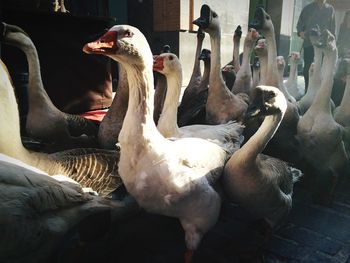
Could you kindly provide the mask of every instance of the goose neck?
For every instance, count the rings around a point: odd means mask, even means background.
[[[350,103],[349,105],[350,97],[350,76],[349,74],[346,78],[346,84],[344,92],[340,106],[339,106],[341,110],[349,109],[350,111]]]
[[[241,148],[241,152],[244,153],[243,160],[247,160],[247,164],[249,160],[255,160],[256,156],[264,150],[267,144],[271,139],[274,135],[280,124],[285,113],[279,112],[278,114],[267,116],[265,117],[263,122],[257,131]]]
[[[161,134],[165,137],[171,137],[176,136],[179,134],[177,122],[177,109],[181,90],[182,80],[182,75],[181,71],[177,72],[173,72],[173,74],[166,74],[167,84],[167,90],[165,99],[162,112],[159,119],[157,127]]]
[[[221,88],[224,83],[224,82],[221,71],[221,41],[220,28],[218,28],[218,29],[210,33],[211,50],[211,66],[209,82],[210,89],[212,89]],[[227,87],[226,88],[228,91]]]
[[[271,85],[276,87],[280,87],[277,85],[279,84],[278,77],[278,71],[276,61],[277,56],[276,43],[274,35],[274,31],[273,29],[271,33],[269,29],[265,35],[267,43],[268,43],[268,47],[267,70],[267,76],[266,83],[267,85]]]
[[[155,137],[158,131],[153,120],[154,90],[152,64],[148,66],[144,67],[137,65],[132,65],[125,63],[125,68],[127,72],[127,77],[129,85],[129,94],[128,107],[119,137],[119,142],[122,144],[127,145],[136,140],[144,140],[150,138],[153,133]]]

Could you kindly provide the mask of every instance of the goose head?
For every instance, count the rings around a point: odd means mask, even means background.
[[[255,117],[262,117],[270,115],[274,115],[279,113],[283,115],[287,108],[287,101],[284,95],[278,88],[271,86],[259,85],[252,91],[251,96],[251,102],[248,107],[246,115],[246,120]]]
[[[258,40],[256,45],[254,49],[255,52],[258,57],[267,56],[267,43],[266,39],[262,38]]]
[[[171,47],[168,45],[164,45],[161,51],[161,53],[171,53]]]
[[[237,40],[241,38],[242,34],[242,29],[240,25],[238,25],[234,32],[234,37],[233,35],[234,40],[237,39]]]
[[[162,53],[162,54],[155,56],[154,57],[153,70],[165,75],[175,74],[173,73],[181,74],[182,70],[181,64],[178,58],[175,54],[171,53]]]
[[[249,24],[249,28],[254,28],[259,31],[261,30],[262,31],[269,30],[274,28],[272,20],[270,15],[261,7],[257,7],[255,13],[253,21]]]
[[[107,56],[119,62],[127,67],[136,67],[141,68],[148,67],[152,68],[153,60],[152,53],[145,37],[138,29],[132,26],[128,25],[116,25],[111,28],[102,36],[95,41],[84,44],[83,51],[88,54],[98,54]]]
[[[198,60],[209,61],[211,57],[211,51],[207,49],[202,49],[202,50],[199,57],[198,56]]]
[[[276,59],[277,67],[279,72],[283,72],[285,67],[285,60],[283,56],[277,56]]]
[[[290,61],[297,64],[298,62],[299,64],[300,58],[300,53],[298,52],[291,52],[291,54],[289,56]]]
[[[0,22],[1,27],[0,30],[1,34],[0,41],[4,43],[4,44],[13,45],[20,45],[25,47],[28,46],[32,46],[32,42],[29,37],[27,33],[20,28],[20,27],[2,22],[1,24]]]
[[[203,30],[207,32],[212,31],[218,30],[220,28],[219,17],[217,13],[211,9],[208,5],[204,4],[203,4],[200,11],[200,17],[193,21],[192,23],[203,29]]]
[[[335,75],[334,77],[337,79],[341,79],[341,80],[345,81],[347,76],[350,74],[350,58],[344,58],[340,59],[337,65]]]

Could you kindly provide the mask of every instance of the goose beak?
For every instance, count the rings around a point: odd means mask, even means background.
[[[157,72],[161,72],[164,68],[164,63],[163,65],[164,59],[164,58],[160,56],[154,56],[153,70]]]
[[[209,27],[209,25],[211,18],[211,10],[209,6],[205,4],[201,6],[200,17],[193,21],[192,23],[203,29],[205,29]]]
[[[257,30],[262,29],[264,20],[264,9],[261,7],[257,7],[257,9],[256,9],[253,21],[248,25],[248,28],[253,28]]]
[[[239,37],[243,36],[242,35],[242,32],[241,27],[239,24],[234,32],[234,36]]]
[[[100,38],[95,41],[85,44],[82,51],[88,54],[104,54],[106,55],[114,53],[118,50],[117,33],[116,31],[109,31],[106,33]]]

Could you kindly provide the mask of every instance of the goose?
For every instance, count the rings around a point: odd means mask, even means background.
[[[178,218],[184,230],[187,250],[185,257],[185,262],[190,262],[194,250],[198,247],[203,235],[217,222],[221,202],[219,194],[215,191],[210,183],[214,183],[221,175],[226,158],[226,151],[216,144],[203,139],[195,138],[167,139],[160,134],[153,120],[153,97],[154,93],[152,67],[153,59],[149,45],[143,34],[135,27],[128,25],[115,25],[103,36],[94,42],[88,43],[83,47],[84,52],[91,54],[99,54],[107,56],[123,64],[127,71],[130,90],[129,105],[119,137],[120,149],[119,173],[127,190],[136,200],[140,206],[149,212]]]
[[[265,11],[262,7],[258,7],[255,13],[255,19],[249,26],[255,28],[265,37],[267,45],[266,44],[267,51],[266,78],[260,82],[261,84],[274,86],[279,88],[287,98],[287,104],[288,106],[286,112],[279,128],[270,142],[265,148],[264,153],[292,163],[295,165],[300,162],[300,156],[298,148],[298,143],[295,137],[297,124],[299,120],[299,116],[297,106],[292,102],[296,100],[288,93],[281,81],[281,76],[278,72],[276,44],[274,26],[270,16]],[[257,45],[259,45],[265,42],[259,40]],[[265,67],[262,60],[261,62],[261,67]]]
[[[333,113],[335,121],[344,127],[346,131],[344,141],[349,159],[350,147],[350,108],[348,104],[348,103],[350,96],[350,59],[348,58],[342,58],[339,62],[338,64],[336,73],[335,78],[340,79],[345,79],[346,83],[344,92],[343,97],[339,106],[335,109]]]
[[[118,82],[116,92],[111,105],[109,109],[100,123],[97,137],[99,146],[104,149],[117,150],[116,144],[118,141],[118,136],[123,124],[124,119],[128,105],[129,88],[125,69],[120,65],[118,65]]]
[[[289,93],[294,97],[296,101],[299,101],[301,98],[305,93],[305,87],[300,87],[302,86],[298,85],[298,81],[297,79],[298,75],[297,68],[300,61],[300,53],[298,52],[293,52],[289,55],[290,67],[290,71],[289,76],[286,82],[285,81],[285,85]]]
[[[235,82],[232,91],[234,94],[241,93],[245,93],[249,95],[250,92],[252,88],[252,74],[250,64],[250,60],[251,54],[253,47],[259,36],[259,34],[254,28],[250,28],[248,32],[244,41],[243,57],[242,64],[238,72],[237,73]]]
[[[310,67],[309,72],[310,79],[308,87],[305,94],[297,103],[298,109],[301,115],[302,115],[308,110],[312,103],[314,99],[315,98],[320,86],[321,86],[322,76],[323,75],[321,71],[322,65],[322,50],[318,47],[315,45],[313,45],[314,51],[314,61]],[[311,38],[312,36],[317,37],[319,33],[319,31],[317,28],[310,30]]]
[[[253,90],[257,85],[258,87],[260,80],[260,69],[261,65],[259,57],[255,56],[254,59],[252,66],[252,86]]]
[[[0,262],[50,262],[56,253],[63,252],[61,248],[72,242],[69,238],[73,237],[81,242],[88,242],[91,237],[91,228],[94,228],[94,239],[104,235],[110,224],[131,215],[133,211],[132,207],[116,200],[109,200],[83,192],[82,188],[77,184],[66,180],[60,181],[37,169],[4,154],[0,154],[0,223],[1,227],[0,244]],[[103,221],[103,226],[99,225]]]
[[[207,139],[216,143],[227,150],[231,154],[240,147],[240,143],[244,139],[240,137],[243,131],[243,126],[233,121],[224,124],[216,125],[193,125],[178,127],[177,122],[177,102],[180,96],[182,79],[182,66],[177,56],[172,53],[163,53],[155,58],[153,66],[153,70],[165,75],[168,83],[166,96],[163,111],[160,117],[157,127],[162,135],[167,138],[174,137],[179,138],[194,137]]]
[[[56,0],[53,2],[54,6],[54,12],[60,12],[65,13],[70,12],[66,9],[65,5],[64,0]]]
[[[233,36],[233,56],[232,61],[231,61],[222,68],[224,69],[228,66],[233,66],[233,69],[236,74],[239,71],[240,67],[240,60],[239,55],[240,43],[242,35],[242,29],[240,25],[238,25],[235,30]]]
[[[20,28],[14,25],[3,23],[2,42],[19,48],[24,52],[27,58],[29,70],[28,97],[29,100],[28,105],[29,105],[26,123],[26,130],[28,135],[33,138],[45,142],[55,142],[59,149],[75,148],[85,146],[96,146],[96,137],[98,130],[98,125],[94,122],[79,116],[65,113],[57,109],[46,92],[43,85],[40,72],[40,64],[36,48],[29,36]]]
[[[252,91],[251,102],[246,114],[246,118],[257,116],[261,116],[265,118],[258,130],[245,144],[232,155],[226,164],[224,170],[222,177],[224,189],[230,200],[240,205],[258,219],[264,218],[269,224],[273,228],[280,224],[288,213],[292,206],[292,201],[293,185],[302,175],[301,171],[288,165],[288,163],[272,157],[262,154],[262,152],[269,141],[273,137],[281,122],[287,109],[287,103],[284,95],[278,88],[270,86],[259,85]]]
[[[266,85],[267,71],[268,62],[267,57],[267,44],[266,39],[262,38],[258,40],[256,45],[254,49],[255,54],[256,54],[259,59],[260,71],[260,77],[259,84],[262,85]]]
[[[335,78],[340,79],[346,80],[346,84],[344,94],[341,102],[339,106],[335,108],[334,113],[333,111],[334,118],[338,123],[345,127],[349,126],[350,124],[350,108],[348,104],[348,103],[350,96],[350,59],[348,58],[341,58],[337,66],[337,69],[336,73]]]
[[[210,70],[211,56],[211,51],[207,49],[202,49],[200,56],[199,55],[198,60],[203,60],[204,64],[204,70],[202,78],[200,84],[199,84],[197,93],[192,98],[192,100],[188,100],[186,104],[184,101],[184,97],[183,96],[180,104],[178,108],[178,124],[180,127],[189,125],[205,123],[205,116],[206,114],[205,109],[207,100]]]
[[[189,108],[193,108],[193,102],[198,98],[198,94],[202,93],[203,89],[207,89],[207,87],[203,87],[202,81],[202,77],[200,65],[200,58],[202,50],[202,47],[205,36],[205,34],[201,28],[198,28],[197,35],[197,43],[195,55],[195,60],[193,69],[191,77],[189,83],[184,91],[180,104],[178,108],[178,117],[179,125],[182,126],[187,125],[193,117],[193,113],[191,111],[189,115]],[[205,100],[208,95],[204,94]],[[195,110],[198,111],[198,109]]]
[[[154,112],[153,117],[156,124],[157,124],[160,115],[162,111],[164,101],[166,92],[166,87],[167,85],[165,76],[156,72],[155,73],[155,78],[156,82],[154,98]],[[169,45],[164,45],[161,51],[161,53],[167,53],[171,52],[171,49]]]
[[[289,94],[284,85],[279,85],[278,75],[278,71],[276,63],[277,52],[275,34],[273,22],[270,16],[262,7],[258,7],[255,12],[255,17],[253,21],[249,26],[250,28],[254,28],[260,32],[265,38],[267,42],[268,53],[267,76],[266,83],[262,83],[264,84],[279,87],[289,101],[294,102],[294,98]]]
[[[221,73],[221,33],[219,17],[207,4],[202,5],[199,18],[193,21],[194,24],[201,27],[206,32],[210,34],[211,52],[211,68],[209,80],[209,84],[208,97],[206,105],[206,120],[207,124],[218,124],[225,123],[231,120],[238,120],[242,119],[247,108],[247,100],[242,99],[245,97],[234,95],[226,86]]]
[[[87,148],[73,149],[49,154],[45,153],[35,152],[28,150],[24,147],[21,140],[18,107],[12,84],[5,64],[0,59],[0,121],[5,124],[0,130],[0,153],[12,157],[46,172],[51,175],[56,175],[58,174],[65,175],[81,184],[84,187],[92,189],[102,196],[107,196],[116,189],[121,186],[122,182],[118,174],[118,168],[117,161],[119,157],[119,151],[111,151],[99,149]]]
[[[344,128],[335,121],[332,115],[331,108],[330,99],[333,83],[333,74],[338,55],[336,45],[335,38],[328,30],[324,30],[319,36],[315,36],[309,37],[313,45],[321,49],[324,56],[323,61],[323,76],[320,87],[310,107],[299,120],[297,127],[297,138],[300,142],[301,150],[306,161],[316,170],[317,176],[313,185],[313,189],[314,201],[324,204],[329,204],[332,200],[332,196],[337,179],[346,169],[347,158],[344,146],[343,137],[343,132]],[[326,183],[328,189],[324,189],[324,184],[330,177],[333,181],[333,184]]]
[[[286,66],[285,60],[283,56],[277,56],[276,59],[277,66],[278,72],[278,81],[279,85],[277,86],[282,87],[286,90],[289,95],[288,96],[290,102],[295,103],[296,101],[296,99],[292,96],[289,93],[285,85],[284,81],[284,77],[285,64]]]

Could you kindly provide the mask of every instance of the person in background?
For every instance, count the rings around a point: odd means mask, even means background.
[[[339,58],[350,58],[350,9],[348,9],[345,13],[344,18],[340,26],[339,33],[338,32],[337,42],[338,52]]]
[[[314,52],[313,47],[309,39],[308,34],[309,30],[317,25],[319,26],[321,30],[328,29],[335,36],[335,12],[333,6],[327,3],[326,4],[326,0],[315,0],[304,7],[302,10],[297,23],[297,33],[300,38],[303,39],[304,59],[304,65],[303,72],[305,83],[305,89],[306,91],[308,86],[309,80],[308,72],[310,66],[313,61],[314,57]]]

